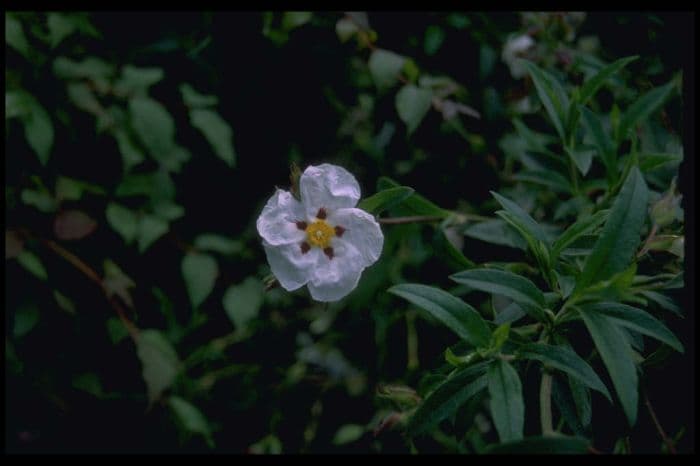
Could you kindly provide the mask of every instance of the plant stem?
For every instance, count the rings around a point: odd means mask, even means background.
[[[644,398],[645,404],[658,432],[670,453],[675,454],[677,453],[674,445],[672,440],[668,437],[660,423],[657,417],[649,399],[648,394],[644,390]]]
[[[377,220],[381,224],[404,224],[413,223],[428,222],[439,221],[444,218],[441,216],[436,216],[425,215],[421,216],[411,216],[401,217],[381,218]]]
[[[540,390],[540,416],[542,432],[543,437],[552,435],[554,431],[552,421],[551,401],[552,379],[551,373],[543,372]]]
[[[415,310],[406,314],[407,336],[407,369],[410,371],[419,368],[418,349],[418,338],[415,324],[416,316]]]

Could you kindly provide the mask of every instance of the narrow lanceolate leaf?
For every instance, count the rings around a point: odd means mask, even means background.
[[[531,77],[537,91],[537,93],[551,120],[557,132],[563,141],[565,138],[564,125],[565,117],[568,112],[568,103],[565,95],[560,85],[555,78],[529,61],[523,61]]]
[[[582,105],[586,105],[587,103],[605,83],[608,79],[620,71],[625,66],[639,57],[637,56],[631,56],[620,59],[605,67],[592,77],[586,81],[580,89],[578,102]]]
[[[604,315],[613,320],[616,324],[654,338],[670,346],[680,352],[684,351],[683,346],[673,333],[662,323],[643,310],[627,305],[621,303],[611,302],[603,302],[584,306],[584,312],[596,312]]]
[[[483,319],[475,309],[456,297],[440,289],[420,284],[401,284],[392,287],[387,291],[409,301],[429,313],[433,317],[445,325],[462,338],[477,347],[486,347],[489,343],[491,336],[491,331]]]
[[[407,428],[409,436],[414,436],[430,430],[440,422],[453,414],[470,398],[487,387],[487,378],[483,375],[488,364],[483,362],[457,371],[434,390],[417,409],[410,419]]]
[[[193,308],[198,308],[213,290],[218,272],[218,266],[216,261],[211,255],[196,253],[189,253],[184,258],[182,262],[182,272],[190,299]]]
[[[451,212],[438,206],[428,199],[416,192],[404,199],[399,205],[394,205],[401,214],[410,215],[422,215],[437,216],[444,218],[449,216]],[[402,186],[398,183],[389,177],[380,177],[377,182],[377,190],[385,190]]]
[[[544,295],[531,281],[524,277],[510,272],[494,269],[479,268],[464,271],[451,275],[450,279],[480,291],[508,297],[518,304],[527,312],[538,320],[544,319],[543,309],[545,305]]]
[[[398,187],[386,189],[364,199],[358,204],[358,208],[362,209],[368,212],[376,215],[389,208],[400,203],[413,194],[415,192],[412,188],[405,186],[398,186]]]
[[[561,436],[551,437],[538,436],[536,437],[529,437],[518,441],[495,444],[488,447],[484,450],[484,454],[580,454],[587,453],[590,443],[586,438],[580,437]]]
[[[594,144],[598,150],[598,154],[605,167],[610,179],[616,174],[616,156],[615,151],[611,137],[605,130],[600,117],[585,107],[581,107],[580,110],[583,117],[583,122],[588,132],[591,136]]]
[[[636,421],[638,400],[638,378],[631,347],[621,330],[614,320],[598,312],[588,312],[583,309],[580,314],[607,369],[630,425],[634,425]]]
[[[609,213],[609,210],[601,210],[590,216],[581,219],[577,221],[563,232],[559,238],[553,243],[551,252],[552,262],[554,262],[560,253],[571,244],[584,235],[588,234],[605,221]]]
[[[518,173],[513,175],[512,178],[517,181],[528,182],[545,186],[556,192],[571,194],[572,192],[572,187],[570,182],[565,177],[555,170],[543,169],[538,169],[534,170],[523,170]]]
[[[548,244],[548,239],[544,231],[538,223],[523,209],[516,203],[493,191],[491,193],[507,212],[511,214],[512,218],[517,221],[516,229],[523,229],[533,237],[547,244]]]
[[[519,355],[527,359],[533,359],[538,360],[552,367],[562,371],[576,378],[592,389],[597,390],[611,400],[611,396],[604,384],[588,363],[575,353],[572,349],[562,346],[555,346],[538,343],[526,344],[518,350]]]
[[[643,95],[626,109],[620,118],[616,139],[618,144],[628,137],[628,133],[632,129],[639,123],[647,118],[659,109],[670,95],[675,86],[675,82],[671,81],[665,85],[652,89]]]
[[[491,399],[490,407],[494,423],[501,442],[515,441],[523,438],[524,420],[524,406],[521,381],[516,371],[508,362],[501,360],[496,360],[488,367],[488,388]]]
[[[649,193],[648,189],[639,169],[635,167],[630,172],[610,211],[607,221],[601,233],[585,263],[574,293],[581,290],[590,285],[609,278],[627,268],[635,253],[640,242],[640,232],[646,218]]]

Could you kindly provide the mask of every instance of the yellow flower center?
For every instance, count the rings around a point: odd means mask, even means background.
[[[307,226],[306,231],[309,244],[324,249],[330,246],[331,237],[335,236],[335,230],[323,220],[317,220]]]

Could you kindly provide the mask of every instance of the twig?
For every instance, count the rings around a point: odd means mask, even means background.
[[[549,436],[553,434],[552,412],[551,407],[552,375],[547,372],[543,372],[541,381],[540,394],[540,417],[542,432],[542,436]]]
[[[410,223],[429,222],[438,221],[444,218],[440,216],[432,216],[426,215],[424,216],[413,216],[401,217],[381,218],[377,220],[381,224],[405,224]]]
[[[667,447],[670,453],[675,454],[677,453],[674,445],[672,440],[668,437],[661,425],[658,419],[652,406],[646,391],[644,391],[644,398],[645,404],[654,423],[663,441]]]
[[[655,236],[658,229],[658,224],[654,223],[651,230],[642,247],[638,253],[636,257],[639,258],[643,256],[649,249],[649,247]]]

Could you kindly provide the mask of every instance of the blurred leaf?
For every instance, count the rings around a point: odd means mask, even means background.
[[[128,331],[125,326],[123,322],[118,318],[113,317],[106,320],[107,331],[111,341],[114,345],[118,343],[129,335]]]
[[[346,424],[341,426],[335,434],[332,441],[333,445],[343,445],[348,443],[352,443],[362,437],[366,430],[365,426],[357,424]]]
[[[214,288],[215,282],[219,272],[217,263],[215,259],[209,255],[197,253],[187,253],[183,259],[181,267],[182,272],[192,307],[197,310]]]
[[[8,230],[6,230],[5,235],[5,260],[18,257],[21,252],[22,252],[24,247],[23,242],[16,232]]]
[[[535,436],[516,441],[490,445],[484,452],[486,454],[582,454],[589,452],[590,441],[582,437],[560,436],[551,436],[547,437],[539,436]]]
[[[283,12],[281,23],[281,26],[284,31],[290,31],[303,25],[307,23],[311,20],[313,16],[312,12],[293,11]]]
[[[175,396],[170,396],[168,400],[168,405],[173,411],[182,427],[186,432],[198,434],[202,435],[210,448],[214,448],[215,444],[211,435],[209,424],[206,418],[198,408],[182,398]]]
[[[531,281],[524,277],[510,272],[495,269],[475,268],[451,275],[450,279],[458,283],[463,284],[477,290],[508,297],[517,303],[529,314],[541,322],[544,318],[543,309],[545,305],[544,295]]]
[[[522,62],[529,72],[536,89],[538,95],[562,141],[566,139],[564,128],[564,123],[568,110],[568,102],[559,82],[554,77],[531,62],[524,60]]]
[[[179,87],[185,105],[191,108],[204,108],[217,105],[218,103],[218,98],[214,95],[206,95],[198,93],[193,87],[185,83]]]
[[[649,193],[645,181],[636,166],[629,174],[611,209],[604,227],[591,253],[587,258],[582,273],[578,279],[574,293],[581,290],[590,285],[609,278],[613,275],[625,269],[633,258],[640,240],[640,233],[646,219]]]
[[[142,364],[142,374],[147,386],[149,403],[152,403],[160,398],[161,394],[172,385],[179,371],[180,362],[177,353],[170,343],[163,335],[160,331],[152,329],[140,330],[138,338],[136,341],[138,356]]]
[[[230,255],[240,253],[244,248],[244,244],[240,241],[231,239],[227,237],[215,234],[201,234],[195,238],[194,244],[197,249],[217,252],[224,255]]]
[[[497,56],[496,52],[492,47],[485,43],[481,43],[479,51],[479,77],[482,81],[490,76],[497,61]]]
[[[660,306],[660,307],[673,313],[679,317],[684,317],[682,309],[672,300],[663,294],[653,291],[644,290],[639,293]]]
[[[474,308],[452,295],[440,289],[420,284],[400,284],[389,288],[388,292],[403,298],[426,311],[433,317],[449,328],[459,336],[477,347],[484,347],[488,346],[492,333],[486,323]]]
[[[446,34],[442,28],[436,25],[430,25],[426,29],[424,41],[424,49],[425,53],[429,56],[435,55],[442,45],[445,39]]]
[[[6,12],[5,15],[5,36],[6,44],[10,45],[14,49],[25,57],[29,54],[29,46],[20,21]]]
[[[112,133],[116,140],[118,145],[119,151],[122,156],[124,172],[128,172],[133,167],[143,162],[144,157],[140,150],[134,143],[128,133],[122,129],[118,129]]]
[[[57,201],[68,200],[73,201],[81,199],[84,192],[89,192],[95,194],[102,195],[106,194],[105,190],[102,187],[74,179],[63,176],[59,176],[56,182],[55,190]]]
[[[612,401],[611,396],[604,384],[588,363],[579,356],[570,348],[563,346],[556,346],[539,343],[532,343],[521,346],[518,350],[518,353],[522,358],[538,360],[547,365],[565,372],[569,375],[576,378],[592,389],[596,390],[605,395],[608,400]]]
[[[528,240],[527,235],[542,242],[547,246],[549,243],[547,236],[542,228],[524,209],[514,202],[495,192],[496,191],[491,191],[491,193],[506,211],[512,215],[512,219],[514,222],[513,226],[524,234],[525,239]],[[508,217],[504,219],[508,222]]]
[[[219,114],[211,110],[205,109],[195,109],[190,111],[190,120],[193,126],[200,130],[213,148],[216,155],[232,168],[235,164],[235,153],[233,145],[233,133],[231,128],[225,120],[221,118]]]
[[[581,311],[580,314],[593,339],[596,347],[607,369],[630,425],[634,426],[637,416],[638,393],[637,388],[637,372],[634,361],[632,350],[624,335],[612,319],[600,313]]]
[[[68,210],[66,211],[61,211],[56,217],[54,221],[54,232],[57,238],[63,240],[77,240],[85,237],[91,234],[98,225],[93,219],[83,212],[78,210]]]
[[[556,192],[570,194],[573,190],[569,180],[556,171],[547,169],[526,169],[515,173],[512,177],[515,181],[529,182],[544,186]]]
[[[6,90],[5,97],[5,119],[23,116],[31,112],[32,106],[32,97],[24,91],[14,90]]]
[[[469,226],[462,231],[464,235],[472,238],[491,243],[524,250],[528,246],[523,237],[509,224],[503,220],[499,218],[476,223]]]
[[[175,171],[179,170],[181,160],[174,143],[175,125],[173,118],[163,105],[152,99],[145,97],[136,97],[129,100],[129,112],[133,129],[154,159],[163,163],[170,169]]]
[[[407,126],[407,130],[409,135],[415,131],[431,107],[432,99],[432,92],[426,89],[417,87],[411,84],[402,87],[396,95],[395,103],[398,114],[401,119]]]
[[[43,107],[35,99],[31,99],[30,104],[30,113],[23,118],[25,136],[29,145],[37,155],[42,165],[46,165],[50,156],[50,152],[54,141],[54,129],[53,124],[49,115]]]
[[[506,322],[499,325],[493,332],[490,344],[490,349],[496,350],[500,350],[501,348],[508,339],[510,331],[510,322]]]
[[[609,78],[616,74],[625,66],[629,63],[639,58],[638,56],[630,56],[615,61],[601,70],[595,75],[587,80],[580,89],[578,101],[581,105],[586,105],[589,100],[594,96],[600,87],[604,85]]]
[[[94,80],[107,79],[114,75],[115,70],[114,66],[97,57],[87,57],[80,62],[72,60],[63,56],[58,56],[53,63],[53,71],[56,76],[63,79],[89,79]]]
[[[49,278],[46,270],[42,262],[37,255],[30,251],[25,249],[17,256],[17,260],[20,265],[35,276],[41,280],[45,281]]]
[[[451,416],[469,399],[477,393],[486,388],[488,379],[483,375],[487,364],[481,363],[461,369],[456,371],[429,394],[410,418],[407,428],[410,436],[420,435],[434,428],[443,420]]]
[[[493,321],[496,325],[501,325],[505,323],[513,323],[527,315],[527,313],[523,310],[521,306],[514,302],[513,302],[499,312],[495,317]]]
[[[613,302],[603,302],[585,305],[583,312],[591,313],[596,312],[604,315],[619,326],[627,328],[656,339],[670,346],[676,350],[682,353],[684,352],[683,345],[667,327],[648,313],[640,309],[625,304]]]
[[[415,192],[412,188],[404,186],[401,186],[380,191],[373,195],[362,200],[357,207],[370,213],[376,215],[389,208],[400,203],[413,194]]]
[[[59,307],[63,310],[70,314],[75,314],[76,310],[75,303],[69,298],[61,293],[57,290],[53,290],[53,295],[56,302]]]
[[[64,14],[56,13],[49,13],[47,17],[47,24],[49,32],[49,38],[51,47],[54,48],[67,37],[74,33],[77,29],[76,24],[72,21],[70,17]]]
[[[673,80],[663,86],[652,89],[643,95],[627,108],[620,118],[619,125],[616,135],[616,140],[619,144],[629,136],[629,132],[639,123],[643,121],[658,110],[662,106],[676,86]]]
[[[24,189],[21,193],[21,198],[22,202],[28,205],[32,205],[40,211],[46,213],[54,212],[58,207],[55,200],[46,189],[42,187],[44,189],[38,190]]]
[[[115,92],[122,94],[134,94],[141,93],[145,94],[151,86],[159,82],[163,79],[164,75],[163,69],[155,67],[141,68],[134,67],[133,65],[125,65],[122,69],[122,74],[115,84]]]
[[[14,320],[12,333],[15,338],[21,338],[27,334],[38,324],[40,316],[39,309],[35,303],[26,303],[17,307],[14,314]]]
[[[154,215],[144,215],[139,219],[138,230],[138,248],[140,253],[142,253],[146,250],[157,240],[166,233],[168,232],[169,228],[168,222]]]
[[[106,218],[111,226],[123,239],[128,246],[135,238],[138,232],[139,224],[139,220],[136,213],[119,204],[113,203],[107,204],[106,213]]]
[[[596,152],[593,150],[585,149],[581,149],[573,150],[565,147],[565,150],[569,156],[574,162],[580,172],[584,177],[588,172],[591,165],[593,156]]]
[[[501,360],[495,360],[488,367],[488,389],[491,397],[490,406],[493,420],[501,442],[523,439],[524,419],[524,406],[521,383],[517,372],[508,362]]]
[[[263,301],[264,293],[264,289],[262,283],[257,279],[253,277],[248,277],[239,285],[230,286],[225,293],[223,299],[223,306],[229,318],[233,323],[237,329],[244,329],[248,323],[257,316]]]
[[[105,259],[103,263],[104,274],[103,285],[109,297],[116,295],[120,297],[129,307],[133,307],[133,302],[130,294],[129,289],[136,286],[133,280],[121,270],[118,265],[109,259]]]
[[[680,164],[683,159],[682,155],[667,153],[638,153],[639,163],[639,169],[644,172],[649,172],[658,168],[666,164]]]
[[[423,215],[438,216],[442,218],[446,218],[452,213],[449,211],[441,208],[423,196],[416,192],[415,192],[395,207],[398,209],[404,210],[412,215]],[[378,191],[386,190],[391,188],[400,187],[400,184],[388,177],[379,177],[377,184]]]
[[[398,82],[398,77],[404,65],[406,58],[388,50],[380,49],[375,49],[371,55],[368,64],[371,75],[378,89],[381,91],[391,88]]]
[[[340,41],[343,43],[347,42],[352,36],[356,34],[359,29],[355,23],[351,20],[347,18],[342,18],[338,20],[335,27],[336,33]]]

